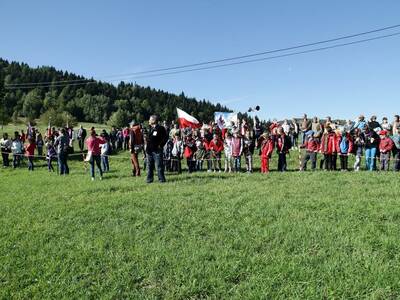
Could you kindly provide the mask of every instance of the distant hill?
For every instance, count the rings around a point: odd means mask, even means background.
[[[90,79],[65,71],[57,70],[53,67],[44,66],[33,68],[24,63],[10,62],[0,58],[0,99],[2,103],[0,110],[0,114],[3,122],[12,118],[23,117],[34,120],[49,111],[53,113],[66,113],[78,121],[101,123],[106,123],[114,113],[113,120],[126,119],[135,119],[140,122],[147,120],[151,114],[158,114],[164,120],[176,120],[176,107],[180,108],[202,121],[207,122],[213,119],[214,111],[230,111],[227,107],[204,100],[198,100],[186,96],[183,92],[178,95],[149,87],[145,87],[130,83],[120,82],[117,86],[107,83]],[[41,83],[41,87],[29,86],[18,86],[14,89],[7,89],[6,86],[12,84],[23,84],[25,83]],[[84,82],[87,80],[92,80],[92,82]]]

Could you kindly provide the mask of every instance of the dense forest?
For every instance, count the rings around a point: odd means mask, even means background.
[[[148,119],[150,115],[156,113],[164,120],[176,120],[176,107],[180,108],[204,122],[212,120],[215,111],[230,111],[227,107],[204,100],[199,101],[194,98],[187,97],[183,92],[177,95],[153,88],[140,86],[136,84],[121,82],[116,86],[108,83],[82,77],[66,71],[60,71],[52,67],[45,66],[33,68],[24,63],[10,62],[0,58],[0,98],[1,102],[0,115],[1,125],[17,119],[21,116],[33,121],[38,118],[49,118],[63,120],[67,119],[79,121],[102,123],[107,123],[118,126],[132,119],[142,122]],[[39,87],[32,85],[21,85],[28,83],[42,83]]]

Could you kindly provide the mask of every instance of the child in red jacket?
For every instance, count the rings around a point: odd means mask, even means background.
[[[196,152],[196,148],[195,141],[192,135],[192,133],[189,133],[186,137],[184,143],[184,151],[183,155],[186,159],[187,160],[188,172],[191,173],[195,171],[196,163],[196,162],[194,159],[194,153]]]
[[[25,147],[25,156],[27,157],[28,161],[28,169],[29,171],[33,171],[34,169],[34,165],[33,161],[34,153],[36,148],[35,139],[31,138],[28,139],[28,143]]]
[[[216,171],[221,172],[221,154],[224,148],[223,142],[219,138],[217,134],[214,134],[212,139],[208,146],[211,153],[211,157],[212,161],[213,171],[216,172]]]
[[[271,158],[273,151],[274,147],[274,143],[268,132],[264,132],[261,137],[261,152],[260,150],[261,156],[261,173],[268,173],[269,171],[269,159]]]
[[[300,171],[304,171],[306,170],[308,161],[311,160],[311,169],[314,171],[316,168],[317,158],[317,154],[319,150],[319,144],[318,140],[314,137],[314,133],[312,132],[311,132],[306,139],[304,144],[300,146],[300,148],[304,148],[306,149],[306,153],[303,158],[300,169]]]
[[[381,170],[384,171],[389,171],[390,155],[393,148],[394,144],[390,137],[388,137],[388,134],[386,130],[383,130],[379,132],[380,137],[380,141],[379,146],[380,156]]]

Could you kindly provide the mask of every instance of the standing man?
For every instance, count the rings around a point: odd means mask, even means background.
[[[84,146],[84,142],[87,135],[86,129],[84,129],[82,125],[81,125],[78,131],[78,135],[77,137],[80,151],[83,152]]]
[[[147,179],[147,183],[152,183],[154,178],[154,170],[156,166],[157,172],[158,178],[160,182],[165,182],[163,159],[163,148],[167,140],[167,133],[164,127],[158,124],[158,117],[155,115],[151,115],[149,121],[150,128],[148,133],[148,137],[146,141],[147,164],[148,166]]]
[[[130,139],[129,145],[131,156],[132,172],[132,176],[140,176],[140,168],[138,159],[138,155],[143,149],[143,135],[140,126],[137,122],[133,121],[131,123],[131,127],[129,135],[129,141]]]
[[[68,155],[68,151],[69,143],[67,133],[65,129],[66,128],[62,128],[59,133],[59,135],[56,139],[54,145],[56,147],[57,157],[58,155],[59,174],[61,175],[65,175],[69,174],[69,168],[67,163]]]
[[[302,144],[304,144],[306,140],[306,133],[311,130],[312,126],[312,124],[311,120],[308,119],[307,114],[304,114],[303,118],[300,124],[300,129],[302,133]]]

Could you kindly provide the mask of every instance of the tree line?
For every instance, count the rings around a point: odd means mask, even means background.
[[[20,116],[33,121],[41,117],[45,121],[51,118],[53,124],[61,126],[66,120],[71,122],[76,121],[102,123],[107,123],[113,126],[122,126],[133,119],[142,122],[148,119],[150,115],[156,113],[164,120],[176,120],[176,107],[180,108],[204,122],[213,121],[214,111],[231,111],[226,107],[219,104],[214,104],[204,99],[200,100],[186,96],[183,92],[179,95],[122,81],[116,86],[109,83],[86,78],[66,71],[57,70],[53,67],[45,66],[33,68],[25,63],[13,62],[0,58],[0,123],[5,124],[11,121],[17,121]],[[11,84],[23,84],[26,83],[44,83],[38,87],[32,86],[27,89],[18,87],[11,89],[5,88]],[[85,83],[77,85],[56,83],[62,81],[78,81],[91,80]]]

